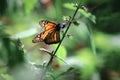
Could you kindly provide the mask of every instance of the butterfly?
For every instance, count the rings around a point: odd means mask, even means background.
[[[39,22],[40,25],[46,29],[41,33],[36,35],[36,37],[31,41],[34,43],[41,42],[45,42],[47,44],[53,44],[61,42],[60,41],[60,24],[57,24],[53,22],[45,20],[43,20]]]

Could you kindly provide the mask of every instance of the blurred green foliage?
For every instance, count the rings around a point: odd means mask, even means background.
[[[1,66],[4,66],[9,65],[7,66],[12,67],[16,65],[17,64],[19,64],[24,61],[23,54],[24,53],[22,47],[21,49],[21,44],[19,40],[13,40],[9,38],[9,35],[8,35],[2,31],[4,29],[0,30],[1,31],[0,34],[1,32],[0,37],[0,51],[1,55],[0,53],[1,62]],[[1,23],[0,27],[1,25],[1,28],[4,27]]]
[[[75,21],[79,24],[75,25],[74,23],[71,25],[66,37],[63,41],[62,44],[57,53],[56,56],[62,58],[62,60],[56,57],[52,64],[52,68],[46,76],[48,80],[56,79],[57,80],[96,80],[96,76],[93,78],[93,74],[99,73],[99,80],[108,80],[102,77],[104,73],[105,78],[111,78],[105,71],[109,70],[110,74],[112,69],[119,75],[120,67],[119,63],[120,55],[120,47],[119,34],[120,30],[119,25],[120,25],[119,21],[120,15],[119,0],[107,0],[103,1],[99,0],[82,0],[80,9],[75,18]],[[0,0],[0,80],[39,80],[42,70],[49,60],[50,55],[43,51],[39,50],[39,48],[44,48],[51,52],[55,50],[57,44],[53,45],[47,45],[42,42],[35,44],[32,43],[32,40],[36,34],[43,31],[39,25],[39,21],[44,19],[58,23],[65,22],[62,20],[63,16],[68,16],[72,17],[73,14],[76,8],[73,4],[78,2],[78,0],[46,0],[48,2],[44,2],[45,0]],[[67,26],[63,29],[63,33]],[[38,65],[39,67],[34,66]],[[62,38],[62,31],[61,36]],[[116,77],[120,76],[113,76]],[[107,79],[110,80],[112,79]]]

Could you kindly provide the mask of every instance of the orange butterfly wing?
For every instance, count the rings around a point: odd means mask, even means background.
[[[53,31],[52,33],[48,34],[44,41],[46,44],[54,44],[60,42],[60,32],[58,31]]]
[[[42,34],[41,32],[41,39],[44,40],[47,36],[48,35],[54,31],[56,26],[56,24],[52,22],[42,20],[40,23],[41,26],[45,28],[45,30]]]
[[[47,44],[51,44],[58,43],[60,40],[60,26],[59,25],[49,21],[42,20],[41,22],[40,20],[40,25],[45,28],[45,31],[39,34],[34,38],[33,42],[35,43],[41,41],[43,41]]]

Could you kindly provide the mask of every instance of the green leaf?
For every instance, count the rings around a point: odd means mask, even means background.
[[[86,18],[87,18],[93,22],[94,24],[95,22],[96,17],[89,12],[84,9],[81,8],[77,11],[81,13],[80,14]],[[72,10],[76,10],[76,7],[72,6],[72,4],[70,3],[66,3],[62,5],[64,6],[64,7]]]
[[[67,55],[67,53],[65,47],[61,45],[58,50],[56,54],[57,57],[60,57],[58,58],[58,62],[59,64],[63,64],[65,62],[61,61],[61,59],[63,60],[65,60]],[[54,45],[54,49],[56,49],[57,45]],[[60,58],[62,58],[60,59],[59,59]]]
[[[70,3],[66,3],[62,5],[64,6],[64,7],[72,10],[76,10],[76,7],[72,6],[72,4]]]

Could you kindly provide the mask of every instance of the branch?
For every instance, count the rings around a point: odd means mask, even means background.
[[[51,57],[46,67],[46,68],[50,66],[48,65],[51,65],[53,59],[59,48],[62,42],[65,37],[67,32],[70,27],[73,20],[74,20],[75,16],[77,13],[80,7],[81,3],[81,1],[80,1],[74,14],[70,21],[69,20],[68,26],[64,34],[63,35],[63,36],[56,49],[53,53],[53,57],[52,55]]]

